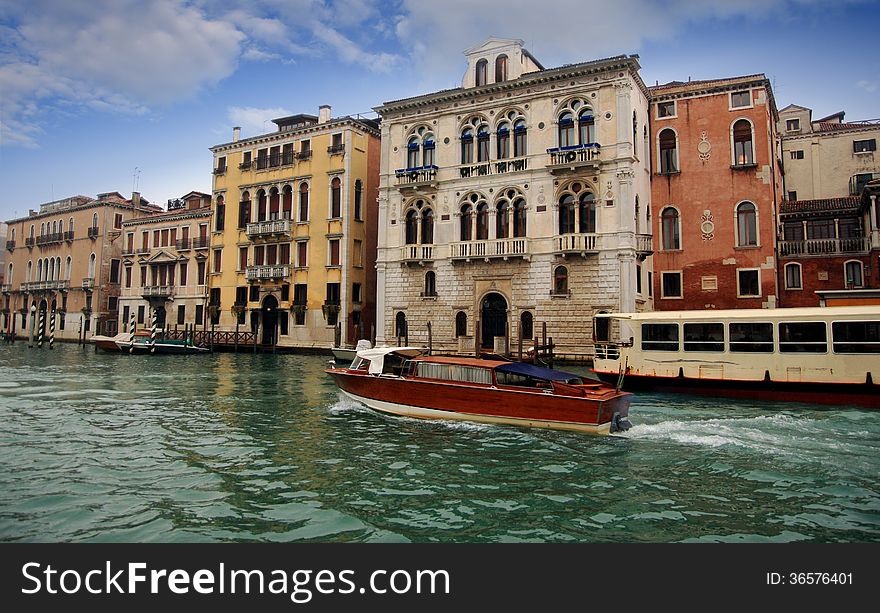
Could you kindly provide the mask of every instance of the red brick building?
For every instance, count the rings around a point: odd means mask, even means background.
[[[652,226],[654,238],[654,302],[656,310],[753,308],[776,306],[778,294],[775,264],[775,215],[781,192],[780,164],[776,152],[777,111],[769,81],[762,74],[706,81],[675,82],[650,88],[650,145],[652,152]]]

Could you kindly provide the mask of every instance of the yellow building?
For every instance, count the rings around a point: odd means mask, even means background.
[[[379,158],[379,134],[377,122],[353,117],[331,118],[329,105],[320,107],[318,116],[301,114],[274,120],[278,131],[241,140],[239,127],[233,130],[233,141],[211,147],[214,156],[211,243],[208,274],[210,323],[218,330],[252,329],[258,334],[258,342],[265,346],[312,348],[332,346],[338,324],[343,344],[370,336],[375,319],[375,260]]]

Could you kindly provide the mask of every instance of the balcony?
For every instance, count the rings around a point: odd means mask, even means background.
[[[210,247],[210,239],[207,235],[202,237],[199,237],[192,239],[192,247],[195,249],[204,249]]]
[[[144,256],[145,255],[149,255],[150,251],[150,248],[145,246],[140,246],[142,247],[137,248],[135,253],[138,255]]]
[[[653,254],[653,236],[649,234],[635,234],[636,250],[639,255],[647,256]]]
[[[248,237],[252,239],[257,238],[265,238],[275,236],[289,235],[291,231],[291,227],[292,223],[290,219],[282,219],[280,220],[273,220],[251,223],[247,224],[246,230]]]
[[[312,156],[312,152],[309,148],[309,150],[304,150],[296,153],[295,155],[296,159],[301,161],[310,160]]]
[[[599,252],[600,248],[600,243],[599,236],[594,233],[572,233],[568,234],[564,234],[554,237],[554,252],[558,255],[579,255],[584,256],[588,254],[595,254]]]
[[[252,162],[249,160],[239,164],[239,170],[250,170],[252,167]]]
[[[65,280],[54,280],[52,281],[37,281],[22,283],[21,286],[21,291],[31,292],[40,291],[65,291],[69,289],[69,281]]]
[[[25,239],[25,246],[29,248],[32,248],[35,244],[35,238],[33,237],[29,237]]]
[[[144,299],[155,298],[160,298],[169,299],[173,298],[173,292],[174,286],[170,285],[155,285],[151,286],[146,286],[142,288],[142,295]]]
[[[39,236],[36,239],[36,244],[39,246],[63,242],[63,233],[51,233]]]
[[[413,263],[422,264],[425,262],[433,261],[434,245],[407,245],[401,248],[401,262],[405,264]]]
[[[223,175],[226,173],[226,169],[227,170],[225,166],[221,167],[218,167],[213,169],[213,174],[216,175]]]
[[[600,163],[600,153],[601,149],[599,143],[590,143],[588,144],[562,147],[547,149],[549,160],[547,166],[551,173],[580,170],[585,169],[598,171]]]
[[[88,278],[83,278],[82,283],[82,289],[88,291],[94,290],[95,284],[95,280],[92,276]]]
[[[8,251],[12,251],[15,249],[16,241],[12,240],[7,240],[6,243],[6,248]]]
[[[122,248],[122,252],[121,253],[123,257],[127,256],[131,256],[136,254],[136,249],[132,246],[127,246]]]
[[[473,259],[482,259],[486,260],[498,258],[507,259],[514,257],[529,259],[529,240],[524,237],[469,241],[450,243],[450,259],[469,261]]]
[[[816,256],[823,256],[841,254],[866,254],[870,248],[870,237],[856,237],[850,238],[809,239],[800,241],[779,241],[779,252],[781,257]]]
[[[191,249],[191,242],[188,237],[187,239],[177,240],[175,246],[178,251],[185,251]]]
[[[4,284],[0,285],[0,293],[7,294],[11,293],[13,291],[13,287],[12,284]]]
[[[73,229],[68,231],[64,232],[64,240],[70,242],[74,241],[74,233]]]
[[[273,266],[249,266],[246,270],[246,278],[248,282],[256,281],[284,279],[290,277],[290,265],[275,265]]]
[[[88,238],[93,239],[94,239],[98,236],[99,232],[99,228],[97,226],[93,226],[88,228]]]
[[[402,190],[410,189],[415,190],[421,187],[428,187],[436,189],[438,185],[437,180],[437,176],[438,166],[429,166],[417,167],[395,170],[396,186]]]
[[[528,169],[528,158],[524,157],[520,157],[507,160],[502,160],[498,161],[493,164],[495,174],[501,174],[511,172],[523,171]]]
[[[344,144],[335,144],[337,145],[332,145],[327,148],[328,155],[332,156],[335,155],[343,155],[345,150]]]
[[[492,165],[487,162],[480,163],[460,166],[459,169],[460,178],[467,178],[492,175]]]

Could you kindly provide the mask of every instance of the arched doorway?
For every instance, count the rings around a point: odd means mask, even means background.
[[[504,337],[506,333],[507,313],[508,304],[506,300],[501,294],[492,292],[488,294],[483,298],[481,306],[481,347],[486,348],[494,348],[494,341],[495,337]]]
[[[261,341],[263,345],[276,345],[278,310],[278,302],[276,298],[270,294],[263,301],[261,310],[262,330],[262,339]]]

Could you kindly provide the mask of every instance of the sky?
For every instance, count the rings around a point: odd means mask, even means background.
[[[465,66],[463,51],[491,36],[524,40],[526,48],[547,68],[622,54],[639,54],[645,84],[764,73],[771,81],[778,109],[794,103],[813,109],[813,119],[844,110],[847,120],[880,119],[880,55],[876,50],[876,29],[880,19],[880,0],[551,0],[526,2],[513,0],[0,0],[0,219],[18,218],[48,201],[115,190],[128,197],[134,190],[158,205],[192,191],[211,192],[212,146],[231,141],[233,125],[247,137],[274,131],[272,119],[298,113],[317,114],[319,104],[330,104],[334,117],[360,114],[375,118],[372,109],[384,102],[460,86]]]

